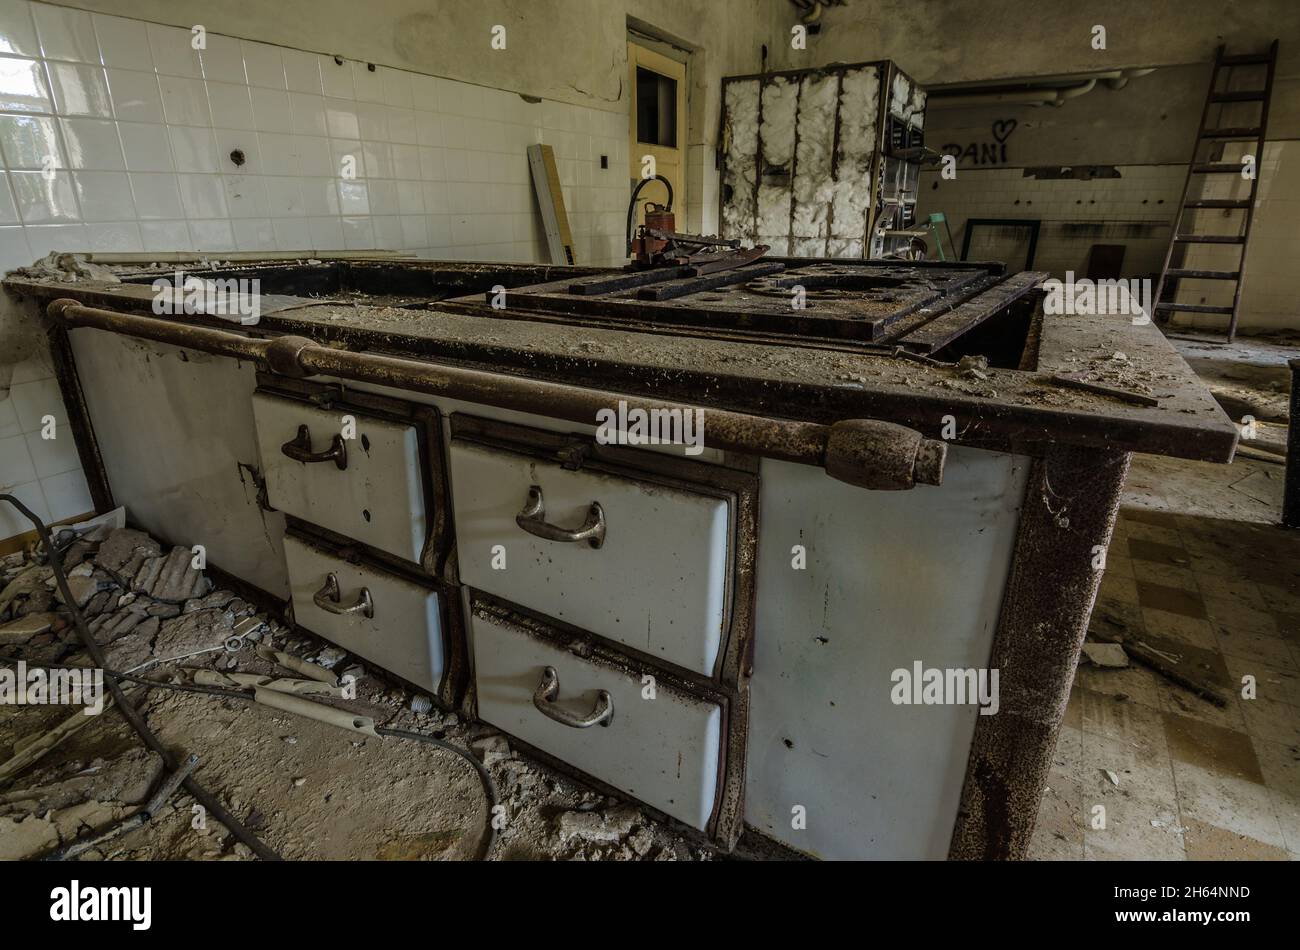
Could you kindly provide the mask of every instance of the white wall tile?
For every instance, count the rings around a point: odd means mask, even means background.
[[[35,27],[30,10],[30,4],[20,1],[0,4],[0,54],[34,57],[41,55]]]
[[[83,219],[88,222],[133,221],[136,215],[129,179],[125,172],[80,171],[73,173],[76,189]]]
[[[187,223],[183,220],[171,221],[141,221],[140,226],[143,248],[147,251],[189,251],[194,249]],[[176,200],[177,204],[177,214],[181,213],[178,193]]]
[[[84,475],[80,468],[39,480],[41,489],[45,499],[50,521],[58,521],[93,512],[94,507]]]
[[[366,181],[339,181],[337,185],[339,197],[340,210],[343,215],[359,216],[370,214],[369,195]]]
[[[37,259],[55,251],[65,251],[71,248],[85,248],[87,239],[84,224],[64,224],[62,225],[29,225],[25,228],[32,259]]]
[[[349,250],[361,250],[372,249],[376,247],[374,230],[374,218],[368,216],[360,217],[349,217],[345,216],[341,220],[344,243],[344,247]]]
[[[303,218],[291,219],[277,219],[272,221],[277,250],[284,251],[307,250],[313,247],[311,229],[307,219]]]
[[[0,486],[15,485],[35,480],[38,476],[29,452],[25,436],[20,434],[0,439]]]
[[[271,220],[264,218],[249,218],[232,221],[235,245],[242,250],[272,251],[276,249],[275,237]]]
[[[225,190],[220,176],[203,174],[179,174],[178,181],[182,204],[187,217],[212,219],[225,217],[227,213]]]
[[[215,173],[221,171],[222,167],[216,148],[216,137],[210,128],[184,127],[172,126],[168,128],[175,171],[183,173]]]
[[[68,167],[76,169],[108,170],[122,170],[127,168],[119,134],[125,126],[106,120],[83,118],[66,118],[58,120],[66,150],[66,159]],[[170,157],[164,137],[163,144],[165,157],[170,168]],[[161,135],[161,126],[144,126],[156,130],[156,134]]]
[[[267,132],[260,132],[258,138],[261,150],[263,173],[273,175],[296,175],[300,173],[299,151],[299,143],[293,135]]]
[[[280,49],[288,89],[293,92],[317,95],[322,95],[322,86],[319,62],[320,58],[317,54],[291,49]]]
[[[293,119],[290,107],[288,93],[281,89],[253,87],[251,93],[255,127],[259,130],[270,132],[281,132],[292,128]]]
[[[322,96],[295,92],[289,94],[289,105],[292,115],[292,131],[297,134],[323,137],[328,134],[326,115],[324,105],[325,101]]]
[[[67,415],[62,403],[57,382],[52,378],[13,384],[10,397],[23,434],[41,430],[45,416],[53,416],[57,425],[67,424]]]
[[[199,55],[203,76],[206,81],[238,84],[242,86],[247,83],[240,40],[220,35],[208,34],[206,38],[206,48],[199,51]]]
[[[159,75],[159,82],[165,118],[168,123],[174,125],[209,126],[211,121],[206,88],[202,80],[175,76]]]
[[[367,63],[352,61],[350,65],[352,74],[352,82],[355,92],[355,97],[359,102],[384,103],[384,87],[383,80],[377,69],[371,69]]]
[[[113,112],[105,72],[102,67],[71,63],[49,63],[50,84],[57,112],[62,115],[113,117]]]
[[[52,112],[52,101],[49,91],[44,68],[41,61],[15,58],[0,58],[0,111],[13,112]]]
[[[56,120],[52,117],[20,115],[0,115],[0,149],[3,153],[8,168],[35,170],[67,167],[67,161],[61,143]]]
[[[235,246],[232,227],[229,220],[190,220],[190,228],[195,250],[202,251],[216,252],[233,250]]]
[[[338,190],[338,181],[334,178],[306,178],[301,181],[301,191],[304,213],[309,216],[318,217],[341,214],[341,209]]]
[[[9,176],[20,217],[24,224],[52,224],[80,220],[71,174],[65,171],[56,172],[51,175],[34,171],[14,171]]]
[[[278,48],[267,44],[245,41],[241,42],[248,83],[252,86],[279,89],[286,89],[285,72]]]
[[[336,62],[334,58],[322,56],[318,60],[324,95],[328,98],[336,98],[348,100],[352,100],[356,98],[352,75],[351,64],[346,60],[341,63]]]
[[[17,482],[28,480],[33,477],[42,479],[72,471],[81,467],[72,432],[66,429],[60,432],[56,426],[56,437],[52,439],[43,439],[40,432],[27,433],[24,437],[34,473],[28,478],[11,480],[0,474],[0,482],[7,481]],[[0,447],[0,455],[4,454],[4,449]]]
[[[92,21],[98,40],[101,58],[105,66],[152,71],[154,67],[146,26],[142,21],[92,13]]]
[[[213,131],[217,169],[220,171],[233,173],[237,171],[248,174],[264,174],[265,170],[262,164],[259,138],[255,132],[245,129],[234,129],[218,128]],[[236,150],[244,154],[244,162],[242,166],[236,165],[231,156]]]
[[[82,11],[40,3],[31,6],[43,54],[46,59],[99,64],[98,46],[90,14]]]
[[[116,118],[123,121],[162,122],[164,118],[162,99],[156,73],[124,69],[111,68],[106,71],[109,93]]]
[[[51,519],[39,481],[32,481],[27,483],[10,487],[8,491],[16,497],[39,518],[48,523]],[[0,537],[10,537],[23,534],[34,529],[31,522],[11,505],[0,506]]]
[[[197,50],[193,46],[194,35],[190,30],[150,23],[147,28],[149,46],[157,72],[162,75],[196,78],[202,78],[201,66]]]
[[[18,265],[25,261],[29,262],[33,260],[35,256],[31,251],[24,228],[17,226],[2,226],[0,230],[0,267],[7,268]],[[7,179],[4,191],[9,202],[13,221],[17,221],[16,209],[12,209],[12,198],[8,196],[8,188]]]
[[[138,216],[143,219],[177,219],[183,217],[183,212],[176,175],[168,173],[134,173],[128,176]]]
[[[307,219],[310,228],[311,248],[323,250],[336,250],[344,247],[341,218],[335,216],[328,217],[311,217]]]
[[[138,223],[133,221],[128,222],[96,223],[85,223],[84,228],[84,246],[89,252],[126,253],[140,252],[144,249]]]
[[[257,218],[265,216],[267,209],[267,199],[266,188],[263,178],[250,175],[222,175],[222,183],[228,215],[233,218]],[[268,220],[266,233],[270,234],[270,225]]]
[[[212,123],[216,128],[241,129],[254,129],[255,127],[249,88],[243,84],[233,84],[221,82],[208,82],[207,87]]]

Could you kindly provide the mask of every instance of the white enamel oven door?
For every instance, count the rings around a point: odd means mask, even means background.
[[[423,470],[420,431],[411,422],[380,418],[340,405],[327,409],[304,401],[258,391],[253,397],[254,415],[269,504],[288,515],[419,565],[429,534],[430,507]]]
[[[373,565],[346,560],[318,545],[289,534],[284,541],[295,621],[300,626],[441,698],[449,657],[444,631],[442,594],[436,590]]]
[[[590,465],[577,470],[544,458],[453,437],[450,452],[452,496],[460,577],[464,584],[617,642],[648,657],[706,676],[714,675],[727,638],[734,570],[735,498],[728,493],[610,472]]]
[[[609,648],[584,642],[582,633],[560,630],[535,617],[521,614],[501,602],[474,594],[471,621],[478,717],[530,746],[699,831],[727,840],[740,817],[725,806],[740,798],[723,790],[743,786],[743,759],[732,753],[744,739],[730,734],[735,703],[726,692],[705,681],[690,681],[624,657]]]

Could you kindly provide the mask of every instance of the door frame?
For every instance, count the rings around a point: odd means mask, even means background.
[[[688,84],[689,59],[685,56],[680,60],[651,47],[664,45],[661,41],[629,31],[627,39],[629,90],[629,161],[630,187],[634,187],[640,178],[641,160],[646,153],[655,156],[658,170],[659,158],[655,151],[672,151],[678,156],[678,180],[673,183],[673,209],[679,220],[685,221],[688,190],[687,144]],[[671,148],[640,142],[637,133],[637,114],[636,70],[639,66],[677,81],[676,147]],[[643,212],[638,208],[635,214],[635,223],[641,223]]]

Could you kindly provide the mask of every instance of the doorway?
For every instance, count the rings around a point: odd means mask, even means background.
[[[686,210],[686,64],[641,45],[628,42],[629,84],[631,91],[629,134],[630,139],[629,164],[634,188],[641,177],[657,174],[669,180],[673,190],[673,208],[679,221],[683,221]],[[639,197],[635,223],[643,222],[645,202],[666,203],[667,191],[660,183],[646,185]]]

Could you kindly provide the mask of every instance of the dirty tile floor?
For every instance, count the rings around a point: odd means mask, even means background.
[[[1238,338],[1231,346],[1170,338],[1233,420],[1258,419],[1255,436],[1231,465],[1134,456],[1091,627],[1097,638],[1135,638],[1182,661],[1227,701],[1220,709],[1141,664],[1115,670],[1080,664],[1028,856],[1038,859],[1286,860],[1300,858],[1300,532],[1279,527],[1284,466],[1267,459],[1285,453],[1290,358],[1300,356],[1300,337],[1276,334]],[[1255,698],[1243,697],[1243,677],[1254,676]]]
[[[1300,533],[1268,524],[1132,507],[1121,510],[1091,627],[1092,631],[1135,637],[1165,653],[1185,658],[1228,703],[1221,709],[1140,664],[1114,670],[1081,663],[1067,709],[1029,854],[1034,859],[1300,860]],[[1254,677],[1256,696],[1243,697],[1243,677]]]

